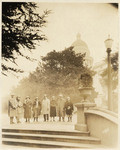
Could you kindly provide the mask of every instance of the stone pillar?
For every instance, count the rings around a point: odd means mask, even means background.
[[[74,105],[77,107],[77,124],[75,124],[75,130],[84,131],[84,132],[88,130],[87,127],[86,121],[85,117],[84,110],[89,108],[92,107],[96,106],[96,104],[94,103],[82,102],[84,103],[78,103]]]

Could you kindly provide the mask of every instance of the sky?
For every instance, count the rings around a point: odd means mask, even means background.
[[[104,43],[108,36],[109,33],[111,37],[114,41],[113,43],[112,52],[113,52],[117,51],[118,43],[118,11],[116,8],[109,4],[101,3],[88,3],[66,2],[60,3],[50,2],[52,3],[45,2],[41,2],[39,3],[38,4],[39,8],[38,6],[37,12],[41,14],[44,10],[52,10],[52,13],[47,17],[48,23],[47,23],[45,28],[42,29],[43,33],[47,36],[48,40],[49,41],[40,42],[40,46],[37,46],[35,52],[34,50],[33,54],[28,54],[40,61],[40,57],[45,55],[49,52],[53,50],[60,51],[58,50],[63,50],[67,47],[71,46],[72,44],[76,39],[77,32],[81,34],[81,39],[87,44],[90,51],[91,58],[92,56],[93,58],[93,65],[101,61],[107,56],[106,49]],[[10,76],[6,77],[2,75],[2,96],[9,94],[13,86],[17,86],[19,82],[23,77],[28,76],[29,72],[30,72],[34,71],[37,66],[38,62],[33,63],[20,57],[17,61],[18,65],[22,69],[26,71],[22,74],[19,74],[18,77],[12,76],[14,75],[8,75]]]

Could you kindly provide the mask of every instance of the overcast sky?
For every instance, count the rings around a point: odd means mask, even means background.
[[[113,52],[117,50],[118,40],[118,11],[116,8],[109,4],[101,3],[90,3],[92,4],[86,3],[49,3],[45,2],[47,3],[38,3],[39,9],[37,10],[40,14],[43,10],[49,9],[47,10],[52,10],[52,13],[48,16],[47,21],[48,19],[48,23],[46,26],[43,30],[46,35],[48,38],[48,42],[40,42],[41,46],[38,46],[32,55],[33,56],[37,59],[39,60],[41,55],[46,55],[46,53],[55,50],[59,51],[60,50],[64,50],[65,47],[68,47],[72,45],[72,44],[76,39],[77,32],[81,34],[81,39],[87,44],[90,51],[90,55],[92,56],[94,61],[94,65],[102,60],[106,57],[106,51],[105,47],[104,42],[107,38],[109,33],[114,42],[113,45]],[[19,66],[26,71],[25,72],[25,73],[20,75],[19,78],[17,78],[13,76],[6,77],[2,76],[2,96],[9,94],[10,91],[12,87],[17,85],[19,80],[25,76],[26,76],[32,71],[36,69],[37,63],[32,63],[22,58],[21,57],[18,61]]]

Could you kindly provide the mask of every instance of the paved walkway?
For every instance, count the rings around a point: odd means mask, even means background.
[[[58,117],[56,117],[56,121],[54,122],[48,121],[50,122],[45,122],[43,121],[43,117],[41,116],[40,115],[39,122],[33,122],[32,118],[30,123],[26,123],[24,119],[20,121],[22,121],[22,123],[16,124],[18,123],[12,124],[9,123],[9,118],[7,114],[2,114],[2,128],[6,128],[19,129],[25,129],[40,130],[50,130],[65,131],[74,131],[74,124],[75,124],[77,120],[76,118],[76,114],[73,115],[73,121],[71,122],[67,122],[67,118],[65,118],[65,122],[61,122],[63,121],[59,122],[58,119]]]

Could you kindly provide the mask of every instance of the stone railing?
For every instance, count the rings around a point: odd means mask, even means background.
[[[85,103],[78,103],[74,105],[77,107],[77,123],[75,125],[75,129],[81,131],[89,131],[91,136],[97,137],[101,140],[101,144],[106,145],[106,146],[111,148],[114,147],[114,148],[117,147],[118,143],[118,115],[116,113],[103,109],[98,108],[94,107],[97,106],[93,103],[83,102]]]
[[[85,116],[85,118],[88,130],[90,131],[91,136],[98,137],[100,140],[101,138],[101,144],[105,145],[111,148],[113,147],[117,147],[118,145],[118,115],[110,111],[103,109],[95,108],[91,108],[93,109],[89,109],[84,112]]]

